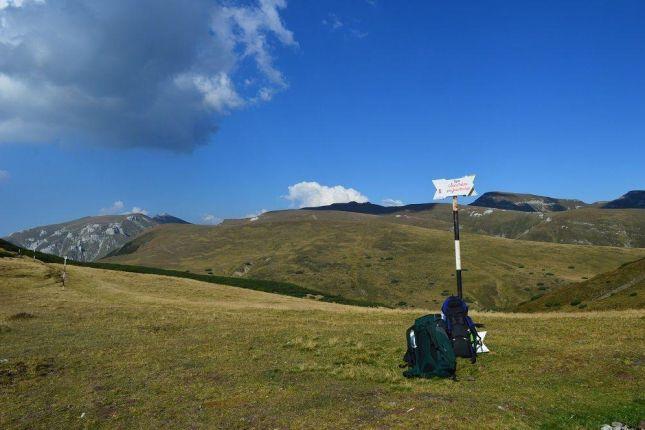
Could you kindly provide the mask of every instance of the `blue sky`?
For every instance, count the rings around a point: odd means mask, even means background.
[[[0,236],[21,229],[110,211],[115,201],[124,203],[111,212],[142,208],[151,213],[168,212],[194,222],[240,216],[317,201],[314,196],[343,199],[348,188],[375,203],[391,198],[407,203],[431,201],[434,191],[431,179],[475,173],[478,192],[502,190],[604,201],[645,185],[645,1],[557,1],[535,2],[491,1],[295,1],[263,0],[223,6],[213,1],[195,2],[194,11],[144,10],[172,3],[144,2],[131,12],[127,3],[105,11],[91,1],[76,0],[70,4],[89,13],[66,16],[71,8],[58,8],[55,0],[43,4],[27,0],[19,5],[0,1],[0,14],[8,18],[0,38]],[[307,181],[343,189],[300,187],[288,200],[289,187]],[[113,27],[133,41],[131,46],[116,39]],[[191,45],[199,55],[185,55]]]

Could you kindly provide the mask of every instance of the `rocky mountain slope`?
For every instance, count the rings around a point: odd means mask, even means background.
[[[167,214],[151,217],[141,214],[128,214],[85,217],[73,221],[57,224],[36,227],[11,234],[5,240],[28,249],[60,256],[65,256],[78,261],[93,261],[104,256],[133,239],[146,229],[161,224],[187,222]]]
[[[493,192],[487,192],[480,196],[477,200],[469,205],[476,206],[528,212],[552,212],[576,209],[589,206],[580,200],[570,199],[561,199],[530,194],[525,194],[502,192],[495,191]]]

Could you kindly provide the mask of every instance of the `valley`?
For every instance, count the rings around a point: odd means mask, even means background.
[[[367,300],[400,307],[412,306],[425,307],[436,305],[454,290],[454,265],[452,233],[443,229],[429,228],[371,215],[333,211],[287,211],[263,214],[257,221],[240,220],[214,227],[190,225],[165,225],[151,229],[101,261],[105,262],[184,270],[202,274],[209,273],[289,282],[327,294],[337,294],[347,298]],[[645,249],[559,244],[518,240],[475,234],[464,234],[462,238],[465,297],[475,308],[508,310],[538,294],[557,289],[569,283],[580,281],[645,256]]]

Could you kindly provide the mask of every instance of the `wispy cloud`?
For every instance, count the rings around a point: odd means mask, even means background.
[[[128,214],[137,214],[148,215],[149,213],[148,211],[142,208],[135,206],[128,212],[125,213]]]
[[[36,3],[44,3],[45,0],[0,0],[0,10],[11,8],[19,8],[24,6],[22,5],[28,4],[30,1]]]
[[[366,37],[370,34],[367,32],[356,29],[350,29],[350,33],[355,37],[361,39]]]
[[[223,220],[220,218],[212,214],[206,214],[202,216],[201,221],[203,224],[214,225],[220,224]]]
[[[387,198],[385,200],[384,198],[381,202],[383,206],[403,206],[404,204],[404,202],[402,200]]]
[[[191,0],[189,7],[184,0],[167,0],[155,2],[118,0],[76,0],[71,7],[68,2],[36,0],[0,0],[0,143],[64,142],[115,147],[153,147],[185,152],[208,142],[218,127],[218,117],[249,105],[266,102],[289,85],[287,79],[275,65],[272,47],[279,45],[297,48],[298,44],[292,32],[286,28],[280,14],[286,6],[286,0],[258,0],[241,3]]]
[[[360,202],[367,202],[368,198],[357,190],[339,185],[333,186],[328,186],[322,185],[317,182],[301,182],[288,187],[288,194],[284,198],[292,202],[293,205],[300,207],[313,207],[329,205],[335,203],[345,203],[353,201]]]
[[[333,13],[329,13],[322,21],[323,26],[327,27],[331,32],[338,32],[343,34],[349,36],[361,39],[369,35],[369,33],[358,28],[359,22],[358,20],[351,20],[347,21],[342,19],[337,15]]]
[[[104,215],[108,215],[117,214],[122,212],[124,208],[124,202],[120,200],[116,200],[111,206],[104,208],[100,209],[100,214]]]
[[[123,201],[117,199],[110,207],[103,208],[99,211],[101,215],[114,215],[118,214],[120,215],[135,214],[139,214],[148,215],[149,213],[148,211],[142,208],[137,206],[133,206],[129,211],[125,210],[124,212],[125,205]]]
[[[251,220],[249,221],[257,221],[261,215],[262,215],[267,212],[269,212],[265,209],[262,209],[256,213],[251,214],[247,214],[244,218],[247,218]]]
[[[322,24],[332,29],[332,30],[336,30],[344,26],[344,24],[339,18],[336,14],[330,13],[329,13],[327,17],[322,20]]]
[[[0,183],[8,182],[9,181],[11,177],[10,173],[6,170],[0,170]]]

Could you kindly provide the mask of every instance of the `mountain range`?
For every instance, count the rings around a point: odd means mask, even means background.
[[[314,207],[305,207],[300,210],[338,211],[350,212],[377,215],[386,215],[404,211],[417,212],[431,209],[437,206],[437,203],[433,203],[411,204],[399,206],[383,206],[369,202],[360,203],[353,201],[346,203],[336,203],[324,206]]]
[[[576,199],[566,199],[530,194],[494,191],[485,193],[468,206],[482,207],[523,212],[558,212],[583,208],[592,207],[607,209],[645,209],[645,190],[633,190],[614,200],[607,202],[586,203]],[[378,215],[385,215],[400,212],[420,212],[432,209],[441,204],[435,203],[412,204],[397,206],[384,206],[368,202],[360,203],[352,201],[347,203],[336,203],[324,206],[301,208],[305,210],[323,210],[342,211]]]
[[[217,226],[193,225],[167,214],[154,217],[138,214],[86,217],[67,223],[38,227],[10,235],[7,240],[23,247],[83,261],[99,261],[209,274],[292,283],[326,295],[338,295],[349,299],[383,303],[393,306],[428,306],[438,304],[454,287],[451,204],[433,203],[389,207],[368,203],[349,202],[320,207],[273,211],[252,218],[228,220]],[[621,207],[639,204],[640,190],[608,203],[585,204],[581,201],[511,193],[485,193],[472,205],[459,206],[467,298],[477,309],[514,309],[518,304],[614,269],[621,264],[645,257],[645,209]],[[544,299],[535,301],[534,306],[542,306]]]
[[[501,192],[487,192],[471,204],[460,206],[460,224],[462,231],[508,238],[547,242],[626,247],[645,247],[645,214],[639,201],[645,197],[645,191],[631,191],[620,198],[609,202],[598,202],[590,204],[574,199],[560,199],[538,195]],[[443,203],[414,204],[390,207],[369,203],[350,202],[300,209],[304,211],[338,211],[348,213],[375,215],[392,222],[445,230],[452,230],[451,205]],[[266,213],[263,219],[276,219],[283,216],[284,211]]]
[[[580,200],[562,199],[555,198],[530,194],[523,194],[503,192],[487,192],[469,205],[475,206],[529,212],[556,212],[577,209],[589,206],[589,205]]]
[[[645,208],[645,190],[634,190],[613,201],[589,204],[575,199],[562,199],[536,195],[505,192],[486,192],[470,205],[461,206],[461,229],[466,232],[516,239],[561,243],[616,246],[623,247],[645,247],[645,212],[637,209]],[[81,261],[94,261],[113,253],[145,231],[153,227],[165,224],[189,224],[182,219],[165,213],[152,217],[142,214],[91,216],[64,223],[36,227],[9,235],[6,239],[16,245]],[[452,230],[451,207],[447,203],[426,203],[397,206],[383,206],[368,202],[364,203],[348,202],[295,210],[273,211],[252,219],[226,220],[223,225],[244,225],[249,222],[292,219],[297,218],[297,212],[335,212],[376,216],[382,221],[445,230]]]
[[[439,304],[444,297],[454,291],[454,261],[453,236],[449,226],[451,215],[449,205],[438,205],[428,211],[375,215],[333,210],[293,210],[264,213],[255,220],[238,220],[216,226],[184,225],[162,225],[147,230],[100,262],[170,269],[200,274],[209,274],[292,283],[328,295],[332,295],[402,307],[408,306],[427,307]],[[504,238],[464,231],[461,237],[466,298],[475,308],[512,310],[519,303],[545,291],[551,291],[613,269],[624,263],[645,257],[645,248],[578,245]],[[554,213],[546,213],[542,221],[537,214],[482,208],[468,207],[463,210],[463,217],[473,229],[479,221],[491,222],[505,221],[507,215],[519,215],[543,222]],[[631,210],[601,211],[623,215]],[[575,235],[590,229],[583,226]],[[577,213],[583,209],[561,213]]]
[[[145,230],[154,226],[164,224],[187,224],[187,222],[168,214],[162,214],[152,217],[139,213],[120,215],[89,216],[68,222],[36,227],[11,234],[5,240],[28,249],[61,256],[66,256],[71,259],[84,262],[96,260],[119,248],[136,237]]]

